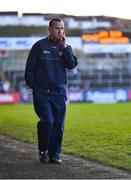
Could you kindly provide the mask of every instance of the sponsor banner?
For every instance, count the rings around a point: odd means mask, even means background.
[[[118,89],[116,90],[102,90],[98,91],[100,90],[92,91],[87,90],[81,91],[83,90],[79,91],[74,91],[70,92],[69,90],[68,94],[68,98],[69,102],[86,102],[103,103],[112,103],[128,101],[130,97],[130,101],[131,99],[131,92],[126,91],[128,90],[122,89]]]
[[[90,101],[96,103],[114,103],[122,101],[127,101],[128,99],[128,94],[126,90],[122,89],[119,89],[115,90],[109,90],[93,91],[86,91],[84,96],[85,100],[86,101]]]
[[[97,91],[91,92],[93,91],[87,91],[85,94],[85,101],[90,101],[96,103],[113,103],[117,102],[115,97],[115,93],[112,91],[109,92],[105,91]]]
[[[70,91],[67,93],[68,101],[71,102],[80,102],[84,101],[83,92],[79,90],[80,91],[76,90],[78,91]]]
[[[83,51],[86,53],[92,54],[97,53],[127,53],[125,52],[130,53],[131,51],[131,44],[84,44],[83,47]]]
[[[34,43],[40,39],[41,38],[28,38],[24,37],[26,38],[0,38],[0,49],[13,50],[17,50],[30,49]]]
[[[33,44],[44,37],[17,37],[11,38],[11,37],[9,38],[0,38],[0,49],[3,50],[26,50],[24,49],[30,50]],[[76,48],[80,49],[81,47],[81,39],[78,37],[67,37],[67,42],[72,46],[74,47],[72,48]]]
[[[128,91],[128,100],[131,101],[131,89],[129,90]]]
[[[0,93],[0,104],[16,104],[20,102],[20,97],[19,93],[7,93],[9,94]]]
[[[118,90],[114,90],[96,91],[82,90],[72,91],[68,91],[67,95],[69,103],[70,102],[85,102],[102,103],[113,103],[120,102],[131,101],[131,90],[119,89]],[[32,102],[32,100],[31,93],[27,94],[23,94],[21,95],[18,93],[7,93],[9,94],[0,93],[0,104],[16,104],[22,102],[27,103]]]
[[[115,92],[115,97],[117,102],[122,101],[127,101],[128,99],[128,91],[124,89],[117,89]]]
[[[33,102],[32,91],[30,90],[27,90],[20,92],[20,101],[23,103],[32,103]]]

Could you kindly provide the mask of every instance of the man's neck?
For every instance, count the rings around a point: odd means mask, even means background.
[[[49,41],[52,42],[58,42],[58,40],[53,38],[49,35],[48,38]]]

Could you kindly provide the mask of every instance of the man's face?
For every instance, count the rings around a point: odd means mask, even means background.
[[[64,22],[62,21],[58,22],[54,22],[52,27],[50,27],[48,28],[50,35],[51,39],[57,40],[58,39],[62,37],[63,35],[64,37]]]

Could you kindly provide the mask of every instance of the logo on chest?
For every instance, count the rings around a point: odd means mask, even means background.
[[[43,49],[43,54],[50,54],[50,51],[44,50]]]
[[[62,54],[62,51],[59,51],[59,56],[62,56],[63,52]]]

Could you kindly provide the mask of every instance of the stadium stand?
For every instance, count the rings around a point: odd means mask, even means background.
[[[72,45],[75,49],[74,50],[77,54],[79,60],[79,64],[76,70],[68,72],[68,84],[69,88],[72,87],[81,88],[81,89],[85,88],[93,90],[98,89],[113,89],[122,88],[131,89],[131,46],[130,41],[131,33],[125,29],[127,22],[122,27],[122,20],[118,20],[111,18],[100,17],[96,18],[88,17],[70,17],[72,16],[64,17],[66,22],[66,26],[71,29],[81,27],[85,30],[88,29],[88,33],[89,31],[91,36],[94,32],[96,36],[97,35],[102,35],[100,27],[101,28],[105,29],[108,24],[108,29],[115,29],[124,28],[120,31],[125,33],[118,33],[117,35],[128,36],[129,38],[126,44],[100,44],[100,42],[93,41],[88,43],[83,41],[80,36],[75,37],[80,41],[72,40]],[[24,72],[26,60],[29,52],[29,48],[27,49],[22,49],[18,50],[12,49],[0,49],[0,67],[2,70],[0,73],[0,80],[4,76],[12,82],[12,86],[14,90],[20,91],[21,86],[24,86]],[[0,18],[10,19],[9,23],[15,22],[17,24],[12,24],[15,26],[20,23],[20,22],[24,24],[24,18],[27,24],[26,25],[30,26],[29,20],[31,16],[35,19],[32,23],[36,22],[36,18],[41,19],[44,24],[41,25],[47,25],[48,19],[51,15],[50,16],[46,15],[46,16],[38,14],[33,14],[28,15],[26,14],[22,16],[23,20],[17,19],[17,12],[10,14],[0,14]],[[9,44],[5,41],[0,43],[8,46]],[[8,25],[7,21],[2,21]],[[1,24],[1,27],[6,25],[5,24]],[[116,26],[119,24],[121,25],[120,27]],[[25,40],[21,42],[25,44]],[[129,26],[130,21],[127,21]],[[16,21],[13,21],[14,17]],[[100,25],[105,26],[104,28]],[[81,29],[81,34],[83,31]],[[89,37],[94,38],[94,36]],[[44,17],[43,19],[40,17]],[[76,46],[79,45],[79,47]]]

